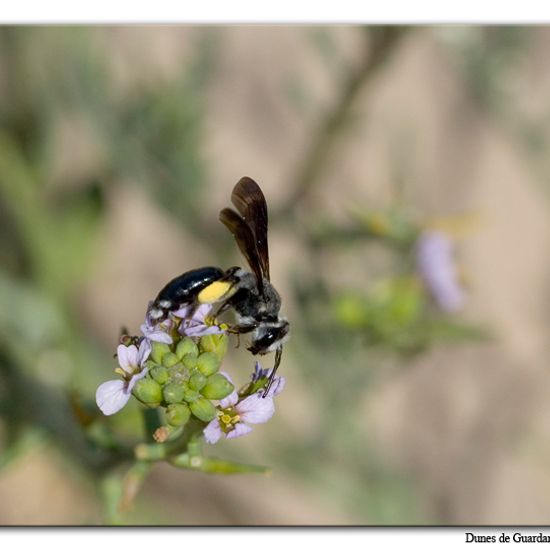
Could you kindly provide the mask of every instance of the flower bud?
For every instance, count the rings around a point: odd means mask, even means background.
[[[200,396],[199,392],[188,387],[184,389],[183,398],[186,402],[191,403],[197,400]]]
[[[195,368],[197,361],[197,355],[190,353],[184,355],[181,361],[186,368],[191,369]]]
[[[162,399],[162,393],[161,386],[153,379],[146,377],[137,381],[132,392],[137,399],[143,403],[151,407],[155,407],[159,406]]]
[[[152,347],[150,356],[152,360],[156,363],[161,364],[163,356],[170,351],[170,346],[167,344],[153,341],[151,345]]]
[[[152,367],[149,372],[151,376],[155,381],[161,385],[163,385],[169,380],[170,376],[167,368],[160,366]]]
[[[175,365],[179,362],[179,359],[177,355],[171,352],[170,352],[163,354],[162,361],[162,365],[166,367],[171,367]]]
[[[206,384],[201,390],[201,394],[208,399],[214,399],[216,400],[226,398],[234,389],[234,387],[225,376],[219,373],[216,373],[209,377]]]
[[[199,371],[196,371],[189,379],[189,387],[193,390],[199,391],[204,387],[207,382],[207,377]]]
[[[172,426],[177,427],[182,426],[187,423],[190,417],[191,412],[188,406],[184,404],[179,403],[169,405],[166,410],[166,421]]]
[[[211,352],[203,352],[198,356],[197,360],[196,367],[201,373],[207,377],[217,372],[220,366],[221,361],[215,353]]]
[[[180,433],[181,435],[181,428],[170,425],[158,427],[153,434],[153,439],[158,443],[164,443],[171,439],[176,439]],[[144,450],[142,447],[139,451],[140,454],[145,454]],[[136,450],[136,458],[138,455],[137,448]],[[151,460],[154,456],[146,459]],[[147,455],[151,456],[151,451]]]
[[[160,426],[162,427],[157,428],[153,434],[153,439],[158,443],[164,443],[168,438],[170,434],[170,432],[169,427],[165,426]]]
[[[199,344],[199,348],[201,352],[211,352],[215,354],[220,362],[226,354],[228,346],[228,336],[225,334],[214,334],[212,335],[207,335],[200,338]]]
[[[190,354],[197,356],[199,352],[198,348],[194,341],[190,337],[185,337],[177,343],[176,350],[176,354],[179,359],[183,359],[185,355]]]
[[[182,401],[184,397],[184,393],[185,387],[181,384],[172,382],[165,385],[162,391],[163,396],[165,401],[171,404],[178,403]]]
[[[209,422],[215,418],[217,414],[217,410],[215,406],[207,399],[203,397],[199,397],[197,400],[190,404],[190,409],[194,416],[201,420],[205,422]]]

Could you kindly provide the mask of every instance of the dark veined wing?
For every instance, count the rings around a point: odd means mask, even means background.
[[[236,208],[252,231],[262,274],[265,279],[270,280],[269,265],[268,242],[267,236],[268,228],[268,216],[266,200],[260,187],[255,181],[248,177],[242,177],[235,186],[232,193],[231,199]]]
[[[224,208],[220,213],[219,219],[229,230],[234,236],[239,248],[256,276],[259,290],[263,295],[263,287],[262,270],[253,232],[251,228],[239,214],[232,209],[228,208]]]

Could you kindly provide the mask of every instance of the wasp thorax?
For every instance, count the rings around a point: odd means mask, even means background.
[[[234,295],[229,301],[229,305],[233,308],[239,320],[247,324],[257,322],[261,322],[264,320],[277,319],[281,305],[281,300],[279,295],[271,283],[264,281],[262,294],[256,285],[250,290],[247,285],[250,280],[247,276],[243,281],[243,286]],[[247,274],[251,277],[256,278],[251,274]]]

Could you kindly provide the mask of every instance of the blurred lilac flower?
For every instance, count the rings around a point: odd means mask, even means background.
[[[465,298],[463,290],[459,285],[456,271],[452,256],[453,250],[452,242],[445,234],[435,231],[422,233],[416,244],[416,257],[418,270],[428,290],[442,311],[453,312],[462,308]]]
[[[183,336],[198,337],[215,334],[223,334],[225,331],[215,324],[208,324],[207,319],[212,310],[213,306],[209,304],[204,304],[195,309],[193,305],[185,306],[172,313],[174,316],[183,318],[178,330]]]
[[[283,377],[276,377],[267,397],[262,397],[262,391],[240,398],[237,392],[233,391],[229,396],[221,400],[218,405],[219,412],[217,418],[211,421],[204,430],[203,434],[207,443],[214,444],[223,436],[230,439],[249,434],[253,429],[251,425],[265,423],[273,416],[275,409],[273,397],[281,392],[285,383]],[[270,370],[262,370],[257,362],[252,377],[253,382],[265,375],[269,376]],[[228,380],[232,382],[227,373],[222,373]]]
[[[120,366],[114,371],[122,376],[123,380],[111,380],[100,385],[96,392],[96,402],[101,411],[106,415],[111,415],[122,409],[127,403],[130,398],[132,390],[136,382],[147,374],[148,368],[142,368],[148,358],[151,351],[151,344],[145,337],[141,342],[138,349],[135,345],[125,346],[121,344],[117,349],[117,357]]]

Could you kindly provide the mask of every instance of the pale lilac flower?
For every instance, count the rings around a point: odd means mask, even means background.
[[[465,298],[463,290],[459,284],[456,270],[453,260],[453,246],[449,238],[443,232],[431,231],[422,234],[418,240],[416,247],[417,268],[428,290],[442,310],[449,312],[453,312],[462,308]]]
[[[275,409],[273,397],[282,391],[284,384],[284,377],[276,377],[267,397],[262,397],[263,390],[244,397],[239,398],[238,392],[234,391],[228,396],[220,401],[218,405],[218,416],[207,425],[203,432],[206,442],[214,444],[223,436],[230,439],[249,434],[253,429],[251,425],[265,423],[273,416]],[[256,381],[267,373],[268,376],[270,371],[263,371],[256,362],[255,372],[252,376],[252,382]],[[230,381],[232,381],[226,373],[222,373]]]
[[[172,344],[173,340],[169,333],[172,326],[172,322],[169,318],[159,323],[154,323],[150,317],[148,312],[145,319],[145,323],[140,326],[141,331],[147,340],[167,344]]]
[[[104,383],[99,386],[96,392],[96,402],[101,411],[106,415],[111,415],[122,409],[127,403],[130,398],[132,390],[136,382],[147,374],[148,368],[143,366],[151,353],[151,344],[145,337],[141,342],[138,349],[135,345],[125,346],[121,344],[117,349],[117,355],[119,366],[114,372],[122,375],[123,379],[111,380]]]
[[[225,331],[215,324],[210,324],[207,320],[213,306],[209,304],[203,304],[198,307],[191,305],[183,307],[173,313],[174,316],[183,318],[178,330],[183,336],[198,337],[215,334],[223,334]]]

